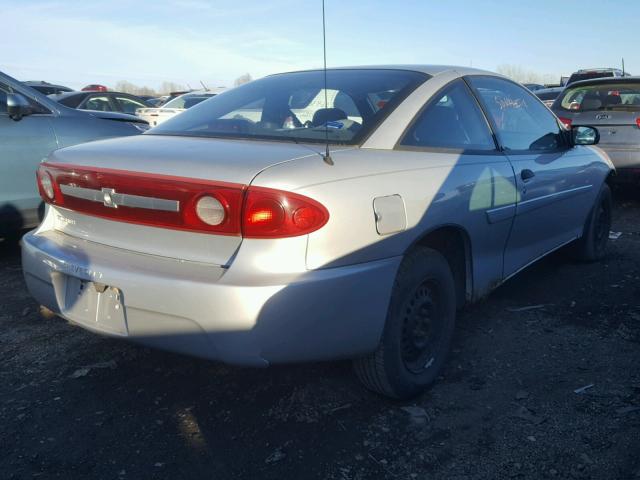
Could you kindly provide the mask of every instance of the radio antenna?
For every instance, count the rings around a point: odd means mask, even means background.
[[[325,109],[326,111],[328,108],[327,75],[326,45],[326,35],[325,4],[325,0],[322,0],[322,21],[323,43],[323,63],[324,85]],[[323,156],[323,161],[329,165],[334,165],[334,162],[330,155],[329,140],[328,119],[325,123],[325,152]]]

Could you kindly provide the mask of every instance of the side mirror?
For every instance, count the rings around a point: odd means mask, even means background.
[[[10,118],[16,121],[20,121],[23,117],[32,114],[32,109],[31,105],[27,99],[22,95],[18,93],[7,93],[7,112]]]
[[[587,126],[574,126],[571,130],[573,145],[597,145],[600,139],[600,135],[597,129],[593,127]]]

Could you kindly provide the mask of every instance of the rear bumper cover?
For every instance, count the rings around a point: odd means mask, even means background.
[[[212,265],[139,254],[78,239],[53,231],[31,232],[23,237],[22,248],[23,270],[28,289],[38,302],[59,313],[73,323],[105,335],[120,336],[146,345],[240,365],[265,366],[271,363],[293,362],[355,357],[375,350],[382,333],[393,283],[401,258],[397,257],[344,267],[317,270],[298,273],[252,276],[244,282],[235,275],[231,281],[226,269]],[[116,287],[121,293],[125,316],[125,335],[118,335],[66,314],[64,282],[68,277]]]
[[[634,169],[640,169],[640,146],[631,148],[609,146],[605,145],[597,145],[607,153],[617,170]]]

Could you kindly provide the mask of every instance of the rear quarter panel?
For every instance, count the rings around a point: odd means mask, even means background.
[[[253,184],[297,192],[317,200],[327,207],[330,213],[330,220],[323,228],[309,235],[306,256],[307,269],[330,268],[403,255],[409,247],[426,233],[439,227],[452,225],[462,228],[471,240],[473,252],[473,279],[477,292],[484,291],[502,278],[502,254],[511,224],[511,218],[492,223],[487,220],[486,210],[515,204],[516,195],[512,168],[503,155],[464,155],[448,153],[378,150],[370,149],[352,149],[332,153],[335,165],[329,166],[318,156],[267,169],[254,180]],[[405,205],[407,224],[406,230],[394,234],[382,235],[377,233],[373,204],[375,197],[400,195]]]

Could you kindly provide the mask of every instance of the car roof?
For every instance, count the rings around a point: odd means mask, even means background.
[[[484,74],[501,76],[493,72],[469,67],[449,65],[410,64],[400,64],[396,65],[390,64],[385,65],[348,66],[327,68],[328,71],[345,70],[386,70],[413,71],[427,74],[433,76],[450,71],[454,71],[461,75],[480,75]],[[285,73],[293,73],[307,71],[322,71],[322,69],[310,69]]]
[[[108,94],[112,95],[112,94],[132,96],[133,97],[137,97],[136,95],[130,94],[124,92],[106,91],[102,91],[93,90],[89,91],[77,91],[65,92],[58,94],[48,96],[51,98],[58,99],[66,98],[74,96],[85,96],[95,94],[103,95]]]
[[[60,87],[69,88],[67,87],[62,85],[49,83],[49,82],[41,80],[31,80],[27,81],[23,81],[22,83],[32,86],[33,85],[49,86],[54,87]]]
[[[640,83],[640,76],[628,76],[624,77],[601,77],[597,78],[578,81],[572,83],[566,88],[572,88],[578,86],[582,86],[604,84],[613,84],[636,83]]]
[[[600,67],[598,68],[586,68],[577,70],[574,74],[584,73],[591,72],[618,72],[622,73],[622,70],[618,68],[606,67]]]
[[[539,94],[537,93],[548,93],[559,92],[563,90],[566,87],[560,86],[557,87],[551,87],[540,89],[533,93]]]

